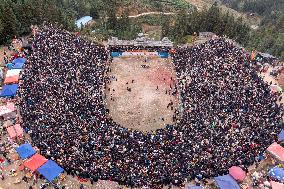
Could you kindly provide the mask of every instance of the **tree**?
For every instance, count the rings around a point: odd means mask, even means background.
[[[4,26],[1,19],[0,20],[0,36],[4,30]]]
[[[108,13],[107,25],[107,29],[110,30],[115,30],[117,29],[117,25],[118,23],[116,13],[113,11],[112,11]]]
[[[0,18],[2,18],[2,24],[3,30],[2,30],[0,38],[2,39],[2,42],[7,42],[7,41],[12,39],[14,36],[18,34],[17,31],[18,31],[17,29],[19,25],[18,21],[12,9],[8,3],[5,3],[3,7],[3,12],[1,13]]]
[[[96,5],[92,5],[92,6],[90,10],[90,16],[94,19],[99,19],[99,13],[97,7],[94,6]]]
[[[174,34],[173,38],[177,41],[179,42],[182,38],[183,37],[188,34],[188,30],[187,32],[189,22],[188,15],[185,11],[180,11],[177,16],[176,19],[175,25],[173,31],[173,36]]]
[[[161,19],[162,34],[162,36],[160,37],[164,38],[162,37],[167,37],[169,34],[169,30],[170,26],[169,23],[170,21],[168,17],[169,16],[163,15],[162,14]]]

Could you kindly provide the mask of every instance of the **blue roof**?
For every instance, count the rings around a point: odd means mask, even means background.
[[[278,135],[278,139],[279,141],[283,141],[284,139],[284,130],[281,130],[280,134]]]
[[[223,176],[219,176],[214,178],[216,182],[218,187],[221,189],[240,189],[240,188],[237,182],[229,175],[225,175]]]
[[[85,16],[81,18],[76,21],[75,23],[78,28],[81,28],[81,23],[84,27],[90,20],[91,22],[92,18],[91,16]]]
[[[51,182],[57,177],[64,171],[64,169],[57,165],[54,161],[50,160],[48,160],[45,164],[38,168],[37,171],[42,175],[50,182]]]
[[[270,176],[280,181],[284,181],[284,170],[283,168],[276,167],[272,168],[269,172],[269,176]]]
[[[0,93],[0,97],[12,97],[16,95],[18,87],[18,84],[13,84],[9,85],[4,85]]]
[[[26,143],[27,144],[23,144],[16,148],[16,150],[20,156],[22,158],[20,159],[25,159],[30,157],[36,153],[36,152],[32,146],[30,144]]]

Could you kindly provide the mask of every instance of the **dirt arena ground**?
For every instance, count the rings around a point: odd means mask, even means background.
[[[173,92],[175,80],[175,72],[171,63],[171,59],[165,59],[153,57],[147,57],[147,62],[145,62],[145,57],[131,56],[133,57],[128,57],[114,58],[110,66],[111,71],[107,75],[111,78],[111,82],[106,85],[106,101],[107,107],[113,120],[125,127],[145,131],[154,130],[165,127],[166,124],[172,124],[174,112],[178,104],[178,98],[169,93],[169,91]],[[166,108],[170,102],[174,104],[170,107]],[[145,64],[146,68],[141,67]],[[131,89],[131,92],[126,88]]]

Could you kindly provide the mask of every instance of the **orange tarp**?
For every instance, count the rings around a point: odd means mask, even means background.
[[[276,158],[281,161],[284,162],[284,148],[277,143],[275,141],[274,143],[270,145],[267,149],[267,151],[271,154]]]
[[[257,55],[257,53],[254,49],[251,54],[251,60],[255,60]]]
[[[7,128],[7,131],[10,137],[10,138],[15,139],[17,135],[15,130],[13,126],[11,126]]]
[[[18,83],[19,79],[19,75],[13,75],[15,76],[10,76],[5,78],[4,83],[4,84],[13,83]]]
[[[36,170],[48,161],[46,158],[39,154],[36,154],[32,156],[32,157],[25,161],[23,165],[28,168],[33,172]]]
[[[14,125],[14,128],[18,137],[22,137],[23,135],[23,130],[21,126],[19,125],[21,124],[18,124]]]

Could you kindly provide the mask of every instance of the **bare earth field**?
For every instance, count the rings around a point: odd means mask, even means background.
[[[106,85],[106,101],[107,107],[113,120],[125,127],[143,131],[147,131],[154,130],[165,127],[166,124],[173,124],[173,119],[174,111],[178,103],[177,97],[170,94],[169,93],[171,86],[173,91],[175,81],[175,73],[171,63],[171,59],[153,58],[147,58],[147,62],[145,62],[145,57],[132,56],[134,57],[130,57],[114,58],[114,59],[110,66],[111,71],[107,75],[111,78],[111,82]],[[167,107],[170,102],[174,103],[172,107]],[[149,68],[144,68],[140,65],[145,65]],[[126,88],[131,89],[131,92]]]

